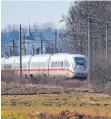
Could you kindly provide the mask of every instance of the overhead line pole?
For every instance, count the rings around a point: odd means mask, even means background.
[[[43,54],[43,40],[41,38],[41,54]]]
[[[54,50],[54,54],[56,53],[56,49],[57,45],[56,47],[57,43],[57,29],[55,29],[55,37]]]
[[[106,29],[106,59],[107,61],[108,53],[108,24],[107,22]]]
[[[32,48],[33,52],[33,56],[35,54],[35,50],[33,46]]]
[[[10,56],[12,56],[12,51],[10,46]]]
[[[22,46],[21,35],[21,23],[20,26],[20,37],[19,35],[20,41],[20,77],[22,77],[22,48],[21,44]]]
[[[15,54],[15,42],[13,37],[13,57]]]
[[[24,55],[27,55],[27,41],[25,37],[25,33],[24,36],[24,46],[25,50],[24,51]]]
[[[90,82],[91,78],[91,59],[92,61],[91,57],[92,51],[91,52],[92,48],[92,46],[91,43],[92,45],[91,38],[91,23],[90,25],[91,21],[91,18],[88,18],[88,82]]]

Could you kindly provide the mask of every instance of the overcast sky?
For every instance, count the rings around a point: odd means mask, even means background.
[[[54,22],[57,26],[58,27],[62,26],[64,24],[59,23],[59,22],[61,19],[62,14],[67,14],[69,6],[70,6],[71,2],[72,1],[26,1],[28,2],[22,1],[15,1],[11,2],[7,1],[6,3],[6,1],[2,1],[1,6],[1,26],[2,28],[6,27],[7,24],[21,24],[28,25],[29,23],[29,18],[31,24],[36,23],[43,23],[49,21],[50,21]]]

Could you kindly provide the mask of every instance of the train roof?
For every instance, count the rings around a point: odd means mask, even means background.
[[[32,57],[31,55],[26,55],[28,56],[22,56],[22,63],[25,63],[29,62]],[[20,57],[18,57],[15,61],[15,63],[19,63],[20,61]]]
[[[17,59],[19,61],[20,60],[20,56],[12,56],[8,58],[6,58],[4,63],[14,63]],[[22,56],[22,60],[25,59],[26,59],[27,61],[28,57],[32,57],[28,55],[26,56]]]
[[[31,62],[34,62],[38,60],[40,61],[44,61],[45,59],[45,61],[49,59],[51,56],[51,54],[41,54],[39,55],[35,55],[31,58]]]
[[[6,58],[4,63],[6,64],[9,63],[14,63],[14,61],[19,57],[17,56],[11,56],[13,57]]]
[[[72,54],[73,57],[87,57],[85,55],[79,54]]]
[[[87,57],[85,55],[77,54],[61,53],[57,53],[55,54],[40,54],[32,56],[31,55],[23,56],[22,57],[22,61],[24,62],[28,62],[31,58],[31,61],[42,60],[46,60],[51,57],[51,58],[55,58],[60,57],[58,58],[62,57],[60,58],[69,57]],[[20,56],[12,56],[8,58],[2,57],[1,60],[4,61],[6,62],[4,63],[12,63],[16,60],[18,63],[20,60]]]
[[[71,57],[69,56],[74,57],[87,57],[84,55],[79,54],[75,54],[63,53],[56,53],[58,54],[53,54],[52,57],[67,57],[65,56]]]
[[[5,60],[6,58],[5,57],[1,57],[1,62]]]
[[[1,64],[3,64],[6,58],[4,57],[2,57],[1,60]]]
[[[36,55],[32,56],[34,57],[46,57],[52,55],[50,54],[38,54]]]

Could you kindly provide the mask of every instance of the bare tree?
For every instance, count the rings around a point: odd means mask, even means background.
[[[73,48],[70,50],[72,50],[77,53],[81,52],[82,53],[86,53],[87,55],[87,24],[87,20],[90,16],[92,18],[93,22],[95,22],[93,18],[103,20],[101,21],[110,22],[111,20],[111,2],[109,1],[74,1],[76,2],[72,2],[71,7],[70,5],[69,11],[67,16],[63,15],[62,18],[63,22],[64,20],[66,24],[66,30],[63,34],[65,40],[69,42],[69,48]],[[101,26],[105,28],[106,24],[102,22],[100,24],[97,20],[95,26],[91,26],[91,30],[93,30],[96,32],[92,34],[101,37],[99,37],[104,43],[105,37],[105,31],[103,29],[99,30],[99,33],[97,30],[97,26],[99,27]]]
[[[43,29],[47,29],[50,28],[55,29],[56,27],[56,26],[53,22],[49,21],[47,22],[42,25]]]
[[[92,82],[93,82],[99,86],[104,87],[107,82],[111,81],[111,73],[110,64],[111,60],[110,56],[106,56],[108,57],[107,61],[105,58],[106,46],[106,36],[108,39],[108,43],[107,48],[108,46],[108,52],[111,52],[111,39],[110,41],[111,35],[111,1],[73,1],[71,5],[68,12],[67,16],[63,15],[62,17],[62,21],[64,21],[66,25],[66,29],[63,31],[61,35],[65,43],[66,42],[68,44],[67,46],[70,52],[75,53],[87,54],[88,50],[87,31],[88,33],[88,18],[90,18],[91,26],[91,30],[92,48],[92,54],[91,52],[92,58],[92,69],[91,76]],[[106,35],[106,31],[107,29],[107,33]]]

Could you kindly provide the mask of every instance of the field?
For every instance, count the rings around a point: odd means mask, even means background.
[[[101,93],[89,93],[86,91],[78,91],[74,89],[70,88],[64,88],[59,86],[45,85],[35,84],[37,85],[23,85],[17,87],[17,85],[13,84],[15,83],[9,84],[2,83],[2,96],[1,100],[2,108],[2,119],[40,119],[44,118],[47,119],[78,119],[82,118],[87,119],[110,119],[111,117],[111,96],[105,95]],[[17,95],[17,91],[19,91],[20,94],[20,89],[25,90],[25,96],[23,92],[21,94],[23,95]],[[29,93],[31,95],[28,95],[28,91]],[[11,95],[7,95],[7,93],[9,94]],[[32,93],[33,91],[34,93],[34,94]],[[13,96],[12,94],[13,92]]]

